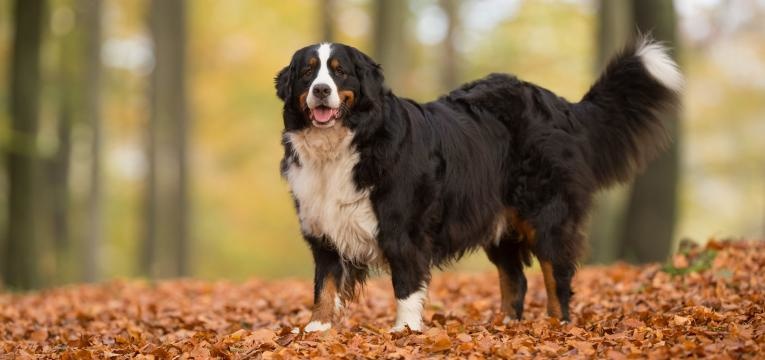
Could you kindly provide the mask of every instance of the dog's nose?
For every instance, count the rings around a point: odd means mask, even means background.
[[[312,91],[314,96],[320,99],[323,99],[329,96],[331,92],[331,88],[326,84],[315,84],[314,87]]]

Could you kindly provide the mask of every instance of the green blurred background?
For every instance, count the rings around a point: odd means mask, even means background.
[[[209,0],[3,0],[0,4],[0,147],[0,267],[5,288],[29,288],[131,276],[225,278],[311,276],[311,255],[302,240],[286,184],[279,177],[281,105],[274,93],[273,78],[299,47],[325,40],[350,43],[381,61],[395,94],[427,102],[457,84],[495,72],[511,72],[574,101],[582,96],[603,66],[603,61],[630,38],[636,29],[649,31],[672,47],[687,78],[682,111],[667,120],[677,125],[675,147],[633,187],[628,185],[599,196],[593,218],[590,262],[662,260],[677,240],[687,237],[702,242],[711,237],[762,238],[765,231],[765,20],[765,0],[564,0],[554,1],[489,0],[291,0],[287,1]],[[454,267],[464,271],[489,269],[482,253],[474,254]]]

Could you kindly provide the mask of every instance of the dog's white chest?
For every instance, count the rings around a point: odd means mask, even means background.
[[[287,133],[287,137],[299,159],[299,163],[290,163],[285,176],[298,203],[298,214],[303,232],[318,237],[324,236],[332,243],[344,259],[359,264],[375,264],[381,261],[380,252],[376,238],[378,222],[373,210],[368,190],[358,191],[353,180],[353,169],[360,157],[351,144],[353,136],[349,130],[338,125],[329,129],[318,129],[310,128],[297,133]]]

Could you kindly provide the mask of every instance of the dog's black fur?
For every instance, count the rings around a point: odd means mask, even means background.
[[[522,269],[529,264],[532,254],[552,268],[554,295],[548,287],[548,297],[557,297],[559,312],[549,308],[550,314],[569,319],[570,282],[586,241],[581,231],[591,205],[593,193],[615,183],[627,181],[665,146],[668,136],[658,114],[678,102],[678,94],[652,75],[636,53],[639,45],[629,46],[612,60],[605,71],[580,102],[572,103],[541,87],[506,74],[494,74],[466,84],[432,102],[422,104],[395,95],[384,85],[381,67],[354,47],[333,44],[333,56],[341,62],[345,73],[332,75],[339,88],[354,92],[354,101],[342,107],[342,125],[354,131],[353,145],[361,157],[352,172],[357,189],[368,189],[378,223],[377,241],[391,273],[396,299],[405,299],[428,281],[431,266],[442,266],[472,250],[483,247],[491,260],[505,275],[514,295],[510,305],[514,317],[521,318],[526,282]],[[297,52],[290,63],[276,78],[277,95],[284,101],[284,133],[300,131],[311,126],[305,103],[298,98],[307,90],[311,77],[301,73],[316,47],[311,45]],[[348,295],[366,276],[365,264],[344,265],[344,259],[324,240],[307,234],[316,262],[316,297],[320,293],[324,278],[329,274],[344,280],[343,288]],[[286,140],[282,172],[290,165],[301,161]],[[508,223],[497,242],[495,236],[498,217]]]

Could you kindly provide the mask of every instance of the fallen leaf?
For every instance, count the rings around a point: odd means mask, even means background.
[[[690,317],[675,315],[672,320],[673,324],[677,325],[678,326],[684,326],[690,323]]]

